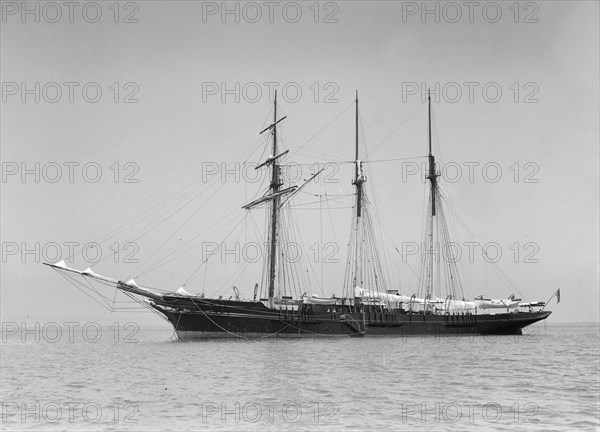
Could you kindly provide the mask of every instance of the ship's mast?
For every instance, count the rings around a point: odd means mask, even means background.
[[[274,303],[277,266],[277,245],[279,234],[279,215],[282,204],[282,196],[299,191],[296,185],[281,190],[283,184],[281,180],[279,159],[287,154],[288,150],[278,154],[277,128],[277,124],[286,118],[277,119],[277,90],[275,93],[273,115],[273,123],[262,130],[259,134],[270,131],[273,139],[272,145],[271,154],[266,161],[255,167],[256,170],[268,165],[271,165],[271,180],[269,188],[269,193],[245,205],[241,208],[248,210],[269,201],[271,208],[268,216],[269,228],[269,235],[267,259],[265,277],[268,290],[269,307],[273,307]]]
[[[432,193],[431,194],[431,216],[436,216],[435,195],[437,183],[437,176],[435,172],[435,158],[432,153],[432,146],[431,123],[431,103],[430,92],[428,89],[428,163],[428,174],[426,178],[430,180]]]
[[[269,260],[269,285],[268,289],[269,307],[273,308],[276,274],[277,250],[278,219],[279,199],[278,193],[281,185],[279,173],[279,165],[276,158],[272,160],[272,172],[270,189],[273,195],[271,217],[270,249]],[[273,124],[272,131],[273,141],[272,152],[273,158],[277,153],[277,91],[275,91]]]
[[[358,101],[358,93],[356,90],[355,107],[355,176],[352,183],[356,188],[356,243],[356,251],[354,269],[353,287],[360,283],[362,286],[364,282],[363,265],[363,231],[361,222],[363,197],[363,184],[366,180],[362,172],[362,163],[359,158],[359,134]]]
[[[360,159],[359,152],[359,127],[358,92],[356,92],[355,107],[355,140],[354,144],[355,152],[355,168],[352,183],[356,188],[356,210],[353,214],[353,220],[351,228],[344,286],[345,294],[349,300],[355,297],[355,291],[356,287],[375,292],[386,292],[387,284],[383,275],[383,271],[375,237],[375,233],[371,219],[367,196],[364,186],[368,178],[363,174],[363,163]]]
[[[435,158],[432,152],[431,116],[431,102],[430,91],[428,88],[428,172],[426,177],[430,182],[431,186],[430,197],[431,195],[430,202],[431,212],[429,216],[429,238],[430,242],[429,247],[430,258],[429,263],[429,277],[430,283],[427,287],[427,291],[426,296],[435,295],[434,290],[434,257],[435,253],[434,248],[434,219],[436,215],[437,176],[435,169]]]
[[[362,186],[366,179],[363,175],[362,170],[362,164],[359,158],[359,141],[358,108],[358,92],[356,92],[355,107],[355,177],[352,184],[356,186],[357,194],[357,199],[356,214],[357,218],[361,217],[362,208],[363,186]]]

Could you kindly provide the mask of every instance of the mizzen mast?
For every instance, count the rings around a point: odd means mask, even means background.
[[[428,172],[425,179],[429,179],[431,183],[431,216],[436,216],[436,205],[435,198],[437,190],[437,178],[438,176],[435,171],[435,158],[432,152],[432,145],[431,122],[431,101],[430,92],[428,89]]]
[[[435,283],[434,272],[435,241],[434,236],[434,218],[436,218],[436,196],[438,193],[437,176],[435,162],[435,158],[432,152],[432,134],[431,129],[432,125],[431,116],[431,100],[430,91],[428,88],[428,168],[426,176],[426,179],[430,181],[430,208],[428,233],[429,235],[429,249],[427,252],[430,254],[428,262],[428,283],[426,287],[426,299],[432,296],[435,296],[434,283]]]

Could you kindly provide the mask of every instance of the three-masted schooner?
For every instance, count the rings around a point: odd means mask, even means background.
[[[139,285],[133,280],[123,281],[99,275],[90,269],[82,271],[68,267],[64,261],[45,264],[61,272],[68,272],[115,287],[125,293],[143,298],[146,304],[170,321],[179,339],[243,338],[278,338],[315,337],[341,335],[356,336],[388,335],[392,336],[434,334],[438,335],[487,334],[521,334],[523,328],[550,316],[543,302],[523,303],[513,297],[498,300],[479,298],[469,302],[464,298],[456,262],[450,259],[441,266],[435,264],[433,254],[426,254],[421,267],[421,274],[418,292],[410,296],[402,295],[386,285],[364,185],[367,180],[359,154],[358,93],[355,102],[355,149],[354,172],[355,201],[342,297],[325,298],[306,294],[295,298],[281,295],[277,274],[280,264],[280,217],[288,199],[300,189],[296,186],[284,187],[279,163],[288,152],[278,149],[277,127],[282,120],[277,113],[277,93],[275,93],[272,124],[259,133],[270,132],[272,140],[271,155],[255,168],[270,168],[270,185],[265,195],[243,206],[246,211],[266,204],[268,213],[267,248],[265,259],[267,298],[256,299],[256,292],[253,300],[210,298],[181,291],[165,293]],[[428,167],[426,176],[429,186],[426,235],[431,250],[435,242],[450,242],[444,216],[435,159],[431,144],[431,100],[428,95]],[[446,298],[441,297],[440,279],[445,280]]]

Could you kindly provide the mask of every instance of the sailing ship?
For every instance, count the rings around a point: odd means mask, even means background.
[[[286,338],[336,336],[361,337],[365,336],[522,334],[522,329],[549,316],[552,312],[544,310],[547,302],[522,302],[513,295],[506,299],[478,298],[470,301],[465,298],[456,260],[450,259],[440,265],[431,252],[422,259],[418,290],[410,296],[401,294],[395,289],[389,289],[384,274],[365,187],[367,180],[359,153],[359,127],[358,92],[355,99],[354,188],[353,216],[342,295],[326,298],[311,294],[311,287],[305,287],[305,293],[295,297],[285,290],[286,278],[281,276],[286,266],[281,249],[285,244],[281,220],[290,199],[306,185],[284,187],[280,166],[288,151],[281,151],[278,145],[278,126],[286,117],[278,118],[277,95],[275,91],[272,123],[259,133],[270,133],[270,155],[256,169],[269,168],[270,185],[265,195],[241,207],[247,211],[260,207],[266,207],[268,224],[263,283],[265,298],[257,298],[258,283],[252,299],[241,299],[235,286],[235,298],[213,298],[188,293],[182,288],[174,292],[164,292],[140,285],[133,279],[125,281],[99,275],[90,268],[82,271],[67,266],[64,261],[45,264],[62,273],[76,274],[86,279],[114,287],[121,292],[137,299],[171,323],[178,339],[244,338]],[[426,240],[430,251],[436,243],[446,244],[450,241],[438,179],[440,175],[432,150],[431,125],[431,98],[428,94],[428,144],[427,165],[428,198]],[[446,292],[445,298],[440,297],[443,287]],[[319,171],[306,182],[318,176]]]

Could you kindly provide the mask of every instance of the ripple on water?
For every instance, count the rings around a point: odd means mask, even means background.
[[[513,337],[440,339],[430,338],[380,338],[284,341],[183,342],[171,340],[172,331],[141,330],[136,336],[138,343],[126,344],[103,340],[96,344],[52,344],[9,342],[3,345],[0,393],[3,401],[47,404],[74,401],[100,404],[105,416],[97,423],[86,421],[79,412],[71,423],[66,415],[59,423],[21,421],[10,416],[4,426],[8,429],[54,430],[61,429],[96,430],[261,430],[466,430],[598,430],[599,354],[597,325],[551,326],[523,339]],[[115,403],[122,411],[116,424],[106,419]],[[132,424],[123,420],[133,412],[132,407],[139,409]],[[257,407],[262,410],[256,422]]]

